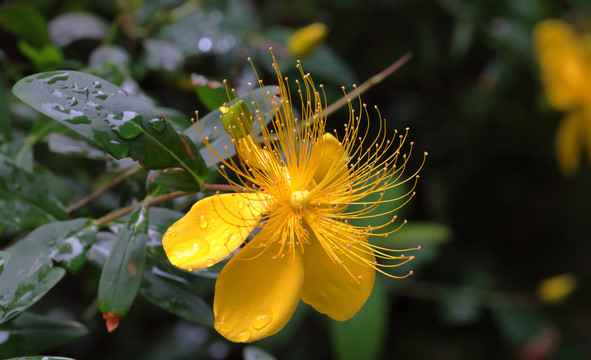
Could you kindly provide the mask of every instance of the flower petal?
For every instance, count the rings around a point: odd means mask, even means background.
[[[582,45],[582,41],[578,39],[572,27],[560,20],[546,20],[537,25],[534,31],[534,38],[538,60],[540,65],[542,78],[549,103],[558,110],[568,110],[582,101],[591,89],[588,84],[591,79],[591,75],[586,65]]]
[[[299,252],[278,256],[280,245],[276,241],[265,249],[260,245],[265,243],[265,239],[260,238],[265,229],[264,227],[260,234],[235,255],[222,270],[216,282],[214,304],[215,326],[216,330],[227,339],[236,342],[251,342],[274,334],[283,328],[287,323],[295,310],[300,299],[304,278],[303,266]]]
[[[585,123],[587,121],[583,112],[579,111],[574,111],[564,117],[558,127],[555,146],[559,165],[564,174],[571,175],[578,171],[581,159],[582,143],[582,137],[586,135],[584,132],[586,126]]]
[[[342,263],[335,261],[329,256],[314,233],[310,232],[309,240],[310,244],[306,246],[303,254],[305,277],[302,300],[314,307],[317,311],[325,314],[338,321],[344,321],[355,315],[367,300],[373,288],[375,277],[375,270],[364,262],[374,262],[375,258],[370,249],[365,249],[358,243],[349,248],[350,253],[336,253]]]
[[[164,249],[171,263],[176,266],[190,271],[196,269],[211,266],[232,254],[245,240],[258,223],[262,213],[266,207],[266,203],[260,195],[255,193],[235,193],[210,196],[203,199],[194,204],[190,211],[167,230],[162,239]]]
[[[313,159],[319,159],[318,165],[313,177],[316,183],[318,184],[332,171],[337,170],[337,174],[343,171],[346,160],[346,155],[343,148],[335,137],[329,133],[325,133],[316,141],[313,153]]]

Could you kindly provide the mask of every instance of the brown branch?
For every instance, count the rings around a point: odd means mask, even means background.
[[[151,206],[166,201],[171,200],[175,198],[181,197],[190,194],[182,191],[177,191],[153,197],[148,196],[142,201],[114,211],[94,221],[93,225],[98,226],[102,226],[113,220],[130,213],[138,207],[144,205]]]
[[[90,194],[79,200],[67,206],[65,210],[69,214],[77,210],[83,206],[87,204],[101,195],[111,188],[127,178],[131,176],[143,168],[140,166],[135,166],[118,175],[112,179],[104,185],[96,189]]]
[[[356,94],[362,94],[373,86],[379,83],[392,74],[412,58],[412,53],[407,53],[398,60],[392,64],[388,67],[377,74],[371,77],[356,89]],[[341,107],[347,104],[349,98],[348,96],[344,96],[330,105],[325,109],[326,113],[326,116],[330,115]]]

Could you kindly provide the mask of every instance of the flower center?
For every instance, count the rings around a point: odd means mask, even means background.
[[[291,204],[294,209],[301,209],[307,205],[309,200],[309,193],[306,189],[302,191],[293,191],[291,195]]]

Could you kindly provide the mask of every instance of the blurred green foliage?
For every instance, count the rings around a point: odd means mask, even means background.
[[[535,359],[583,359],[591,357],[588,254],[591,229],[591,168],[586,164],[577,175],[567,179],[559,173],[553,149],[555,131],[561,115],[550,109],[542,94],[531,42],[531,29],[542,19],[559,18],[587,25],[591,17],[591,5],[585,0],[504,0],[376,0],[217,1],[143,0],[77,1],[7,0],[0,5],[0,194],[0,357],[35,359],[41,354],[83,359],[303,359],[475,359],[498,358]],[[415,151],[430,153],[412,202],[398,215],[411,221],[386,242],[389,247],[423,247],[403,270],[414,269],[414,276],[401,280],[380,278],[367,305],[348,323],[335,323],[302,304],[286,328],[277,335],[248,346],[228,343],[213,330],[210,307],[217,268],[189,273],[173,267],[164,256],[160,241],[162,234],[199,195],[176,199],[94,226],[91,220],[172,189],[199,191],[204,180],[215,178],[189,120],[197,109],[206,129],[212,131],[218,105],[227,96],[220,84],[225,78],[240,96],[249,96],[247,82],[257,83],[246,57],[250,57],[267,86],[274,83],[268,49],[271,45],[286,76],[296,75],[295,61],[286,46],[290,33],[313,22],[324,22],[329,31],[326,42],[301,61],[316,83],[324,83],[329,103],[341,97],[341,87],[363,82],[410,51],[414,58],[387,80],[363,94],[363,102],[378,105],[391,130],[409,128]],[[566,272],[574,274],[580,287],[564,302],[550,307],[539,301],[535,291],[540,280]],[[65,74],[84,78],[89,84],[68,90],[48,108],[41,106],[42,86]],[[95,110],[114,116],[98,133],[75,103],[94,95]],[[110,250],[123,247],[124,236],[134,241],[117,255],[134,257],[135,268],[122,278],[122,262]],[[125,317],[115,332],[107,333],[98,307]],[[127,98],[101,99],[103,87],[132,94]],[[129,292],[115,292],[100,274],[118,280]],[[153,142],[135,139],[147,121]],[[343,109],[328,118],[336,129],[346,114]],[[117,124],[129,115],[137,126],[123,129]],[[178,163],[186,150],[194,155],[192,163]],[[150,174],[128,158],[128,154],[151,168]],[[170,165],[186,169],[186,173],[165,172]],[[106,190],[81,204],[96,189]]]

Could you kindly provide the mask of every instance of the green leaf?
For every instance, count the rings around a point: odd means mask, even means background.
[[[28,313],[24,313],[9,323],[0,326],[0,335],[4,340],[0,345],[0,356],[13,356],[25,353],[38,353],[61,345],[86,335],[88,331],[85,326],[77,322],[54,319],[44,316]],[[32,359],[38,358],[43,359],[67,359],[56,357],[29,357]]]
[[[36,302],[50,290],[65,274],[64,268],[54,266],[54,261],[72,271],[76,271],[85,260],[85,252],[95,236],[96,228],[92,226],[89,219],[80,218],[75,220],[49,223],[40,227],[5,251],[10,254],[10,259],[5,263],[0,282],[0,324],[18,315]]]
[[[46,71],[58,68],[64,62],[64,56],[60,49],[52,44],[46,44],[39,48],[34,47],[23,41],[18,41],[18,49],[30,60],[34,63],[37,69]]]
[[[212,310],[209,306],[201,297],[199,283],[207,280],[199,277],[193,274],[179,269],[169,264],[167,260],[162,261],[152,254],[148,254],[147,261],[147,268],[144,274],[144,280],[140,289],[140,293],[150,301],[156,305],[174,314],[192,322],[209,326],[213,326],[214,319]]]
[[[151,169],[160,169],[178,167],[186,169],[193,177],[198,184],[202,184],[207,174],[207,169],[194,144],[183,135],[178,133],[156,110],[153,105],[143,99],[134,96],[109,82],[92,75],[74,71],[61,71],[32,75],[20,80],[13,88],[13,93],[22,100],[37,110],[53,118],[86,138],[118,159],[129,157],[139,161],[144,167]]]
[[[193,74],[191,76],[192,82],[195,86],[196,92],[199,99],[206,107],[210,111],[217,109],[224,103],[228,101],[228,94],[225,84],[214,81],[212,81],[201,75]]]
[[[31,173],[20,167],[11,159],[0,153],[0,226],[9,231],[15,231],[19,229],[31,229],[49,222],[64,218],[66,214],[64,206],[56,196],[52,193],[52,188],[35,174]]]
[[[136,296],[144,272],[148,224],[148,211],[146,206],[141,206],[131,214],[128,224],[121,230],[105,264],[101,275],[98,292],[99,308],[104,313],[111,313],[120,316],[125,316],[129,310]]]
[[[10,94],[6,85],[6,80],[5,75],[3,70],[0,74],[0,109],[7,109],[0,112],[0,143],[8,141],[11,139],[11,113],[12,112],[8,111],[9,107],[9,98]],[[0,53],[0,62],[5,55]]]
[[[428,222],[417,222],[413,221],[404,225],[401,229],[391,236],[393,241],[402,244],[414,244],[423,246],[440,245],[447,242],[451,239],[452,233],[449,227],[440,224]]]
[[[366,360],[379,359],[387,335],[388,315],[388,299],[383,285],[379,278],[377,278],[372,293],[367,301],[361,309],[354,317],[347,321],[341,322],[330,320],[330,332],[333,348],[337,359],[342,360],[351,360],[362,359]]]
[[[209,146],[223,159],[228,159],[236,154],[235,149],[229,136],[224,130],[222,122],[220,118],[222,114],[218,108],[198,120],[197,126],[203,137],[209,138]],[[255,120],[253,128],[255,133],[260,133],[261,129],[261,125],[266,126],[275,114],[269,113],[265,103],[269,101],[267,93],[274,94],[276,91],[276,86],[268,86],[261,88],[255,88],[248,94],[231,101],[233,103],[242,100],[248,105],[252,114],[256,113],[257,108],[256,104],[259,104],[261,108],[261,114],[265,118]],[[208,149],[204,147],[200,151],[202,157],[205,161],[206,165],[210,166],[219,161],[218,158],[211,154]],[[202,143],[201,139],[197,134],[193,127],[190,127],[182,133],[197,143]]]
[[[18,38],[24,40],[37,47],[40,47],[49,42],[49,34],[46,20],[38,10],[30,5],[26,5],[13,3],[0,7],[0,26]]]
[[[177,170],[161,170],[151,171],[148,176],[148,181],[157,184],[164,186],[171,189],[175,189],[188,192],[196,192],[200,191],[200,187],[193,179],[189,173],[184,170],[179,169]]]

